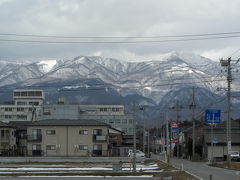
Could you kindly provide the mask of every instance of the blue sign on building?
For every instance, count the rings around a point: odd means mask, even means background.
[[[218,143],[219,141],[220,140],[216,137],[213,137],[212,140],[213,143]]]
[[[176,127],[172,127],[171,131],[173,132],[171,133],[177,133],[178,132],[178,128]]]
[[[205,112],[205,123],[211,123],[209,124],[216,123],[221,123],[221,110],[207,109]]]

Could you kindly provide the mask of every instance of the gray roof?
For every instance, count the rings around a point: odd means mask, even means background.
[[[27,125],[31,124],[31,122],[29,121],[10,121],[8,124],[12,127],[13,127],[17,130],[26,130],[27,129]]]
[[[48,119],[50,120],[44,120],[31,122],[31,123],[26,126],[109,126],[108,124],[101,122],[93,120],[74,120],[64,119],[54,120]]]
[[[8,124],[0,121],[0,127],[10,127]]]

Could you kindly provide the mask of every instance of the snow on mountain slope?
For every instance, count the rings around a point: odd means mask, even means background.
[[[54,66],[55,66],[57,61],[55,60],[43,60],[37,63],[39,65],[39,69],[42,71],[40,72],[47,73],[52,70]]]
[[[213,92],[219,85],[219,82],[210,80],[214,80],[216,74],[220,72],[220,67],[218,63],[211,60],[200,56],[173,52],[172,53],[166,54],[159,60],[140,62],[128,62],[115,59],[92,56],[86,57],[82,55],[71,60],[48,60],[32,63],[25,63],[21,64],[0,62],[0,82],[0,86],[17,83],[21,85],[32,85],[36,84],[60,81],[64,81],[69,87],[76,85],[74,84],[67,84],[68,82],[80,79],[100,79],[104,82],[115,86],[121,94],[121,95],[126,96],[130,94],[139,94],[152,99],[159,104],[161,100],[168,92],[177,90],[185,87],[196,86],[205,88]]]

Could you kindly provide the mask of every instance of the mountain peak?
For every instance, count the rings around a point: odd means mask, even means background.
[[[38,66],[39,64],[39,68],[43,73],[47,73],[51,71],[56,64],[58,62],[55,60],[43,60],[37,63]]]

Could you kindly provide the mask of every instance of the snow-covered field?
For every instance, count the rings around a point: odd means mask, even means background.
[[[21,167],[0,167],[0,176],[3,176],[7,174],[18,175],[19,173],[19,175],[23,173],[29,175],[33,173],[36,174],[42,174],[46,173],[51,174],[60,174],[67,173],[65,174],[76,173],[86,173],[90,172],[94,173],[99,172],[110,172],[113,170],[111,164],[106,165],[105,163],[104,167],[95,166],[89,167],[72,167],[61,165],[33,165],[32,167],[28,165],[21,165]],[[145,172],[162,172],[162,170],[156,170],[159,169],[158,164],[152,164],[154,163],[150,164],[137,164],[137,168],[135,169],[138,171]],[[125,164],[121,167],[123,172],[132,171],[132,165],[128,163],[129,164]]]

